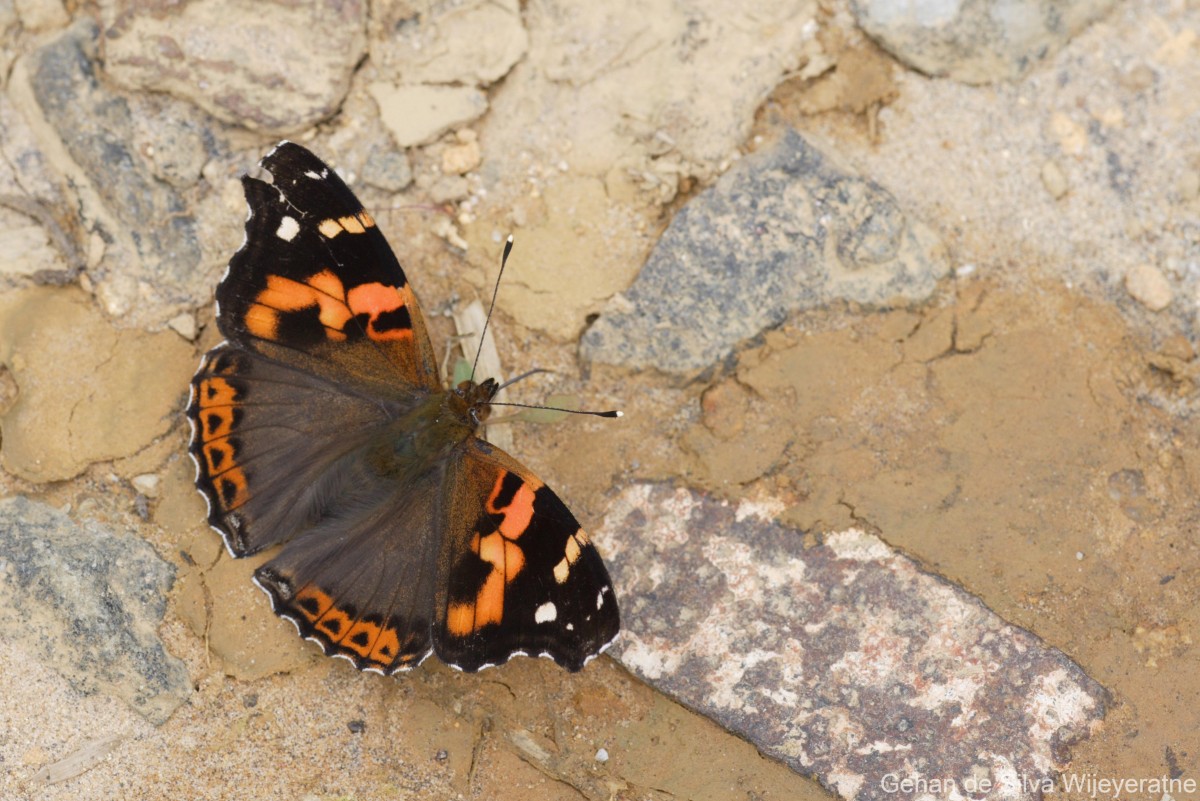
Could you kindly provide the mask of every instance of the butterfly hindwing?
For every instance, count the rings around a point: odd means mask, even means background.
[[[431,651],[431,625],[437,577],[436,566],[439,472],[433,470],[414,483],[399,488],[360,461],[353,482],[340,500],[343,508],[354,512],[330,515],[285,546],[277,556],[256,570],[255,581],[269,595],[274,612],[293,621],[301,635],[318,643],[327,654],[348,658],[357,668],[390,674],[418,665]]]
[[[443,661],[468,671],[504,662],[515,653],[546,655],[571,671],[578,670],[613,640],[619,629],[619,614],[611,583],[601,558],[579,523],[554,492],[510,456],[479,439],[471,439],[447,474],[445,496],[451,510],[442,545],[433,647]]]
[[[230,261],[228,273],[217,288],[218,325],[227,339],[280,362],[329,378],[394,391],[397,386],[439,389],[437,364],[421,312],[404,273],[376,223],[334,171],[303,147],[284,141],[262,160],[262,166],[272,174],[273,184],[247,176],[242,179],[251,214],[246,223],[246,242]]]

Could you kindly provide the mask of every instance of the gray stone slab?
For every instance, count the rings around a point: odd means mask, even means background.
[[[178,301],[191,299],[189,293],[201,256],[195,221],[184,199],[171,185],[155,176],[155,166],[134,148],[138,123],[129,102],[97,78],[95,52],[98,29],[87,20],[73,24],[63,34],[31,54],[23,66],[31,96],[71,163],[59,167],[73,173],[68,178],[87,219],[85,227],[94,227],[106,245],[105,259],[87,271],[97,286],[97,293],[111,314],[127,314],[149,297]]]
[[[657,688],[750,740],[761,750],[850,800],[920,796],[892,788],[889,781],[940,782],[932,798],[981,797],[1008,799],[1037,799],[1065,766],[1068,746],[1087,736],[1104,716],[1108,693],[1062,653],[1002,619],[964,590],[928,573],[872,535],[853,530],[828,535],[820,545],[804,548],[803,533],[773,521],[769,504],[730,505],[686,489],[648,484],[631,486],[613,501],[597,536],[611,568],[622,607],[624,630],[611,651],[626,667]]]
[[[95,524],[79,525],[55,508],[21,497],[0,500],[0,639],[17,644],[38,655],[82,692],[103,692],[119,697],[152,723],[163,723],[192,691],[184,663],[166,652],[157,634],[166,607],[166,594],[174,580],[174,571],[145,541],[128,534],[117,534]]]
[[[871,305],[926,299],[950,267],[942,244],[926,226],[907,217],[894,198],[881,187],[844,169],[792,130],[776,146],[742,160],[713,186],[683,207],[663,234],[631,288],[614,300],[581,339],[582,355],[589,360],[682,373],[704,370],[730,353],[736,344],[784,321],[792,313],[842,299]]]

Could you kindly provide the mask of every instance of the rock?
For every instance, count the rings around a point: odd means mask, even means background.
[[[118,534],[94,523],[78,524],[54,508],[20,497],[0,500],[0,636],[37,654],[83,693],[103,692],[120,698],[152,723],[162,724],[191,693],[189,676],[182,662],[166,652],[157,634],[166,606],[166,595],[173,582],[174,571],[147,543],[129,534]]]
[[[250,0],[184,0],[162,8],[156,4],[126,2],[109,5],[104,40],[105,71],[128,88],[164,92],[183,98],[226,122],[276,134],[301,131],[332,115],[343,102],[355,67],[365,55],[367,3],[359,0],[325,3],[261,3]]]
[[[470,140],[446,148],[442,154],[442,171],[447,174],[462,175],[478,168],[481,162],[481,153],[478,141]]]
[[[485,113],[488,106],[486,96],[476,88],[429,85],[397,85],[385,82],[372,82],[368,88],[378,105],[381,119],[399,146],[403,148],[430,142],[454,127],[473,121]]]
[[[1161,311],[1171,304],[1173,297],[1173,291],[1170,283],[1163,273],[1155,266],[1143,263],[1130,269],[1125,278],[1125,286],[1128,293],[1137,301],[1152,311]]]
[[[26,112],[26,118],[42,118],[44,122],[32,124],[47,158],[79,198],[59,201],[83,209],[82,228],[96,230],[107,244],[102,259],[88,270],[96,292],[110,314],[124,316],[131,322],[160,323],[169,315],[162,303],[190,301],[190,288],[197,279],[200,251],[195,222],[180,194],[155,177],[153,167],[132,144],[138,124],[128,100],[111,92],[97,77],[93,54],[98,29],[86,19],[71,26],[65,33],[18,63],[10,86],[14,98],[34,107]]]
[[[622,172],[634,177],[646,195],[667,203],[675,194],[680,176],[711,178],[747,138],[762,103],[783,79],[795,75],[812,77],[806,67],[827,61],[819,35],[819,4],[811,0],[765,0],[746,7],[712,2],[682,4],[667,0],[644,0],[634,14],[603,3],[582,4],[552,0],[525,6],[525,22],[531,33],[530,53],[515,69],[523,73],[495,95],[484,146],[484,163],[528,150],[548,164],[562,156],[554,152],[561,142],[572,142],[571,165],[588,176],[603,177],[619,158]]]
[[[191,347],[172,332],[148,334],[135,330],[116,330],[109,325],[80,290],[40,288],[4,296],[0,304],[0,363],[7,366],[19,390],[16,402],[0,417],[0,466],[25,480],[40,482],[64,480],[79,474],[91,463],[133,455],[178,424],[195,358]]]
[[[0,206],[0,279],[27,278],[46,272],[58,273],[68,271],[68,266],[51,240],[51,233],[33,218]]]
[[[158,497],[161,480],[158,475],[151,473],[137,475],[131,480],[131,484],[136,491],[148,498],[154,498]]]
[[[367,183],[377,188],[392,192],[400,192],[412,183],[413,175],[409,161],[404,152],[382,147],[371,149],[362,171],[362,179]]]
[[[444,175],[433,182],[429,187],[428,192],[430,201],[438,205],[456,202],[465,198],[470,194],[469,182],[464,177],[456,175]]]
[[[1112,8],[1115,0],[955,0],[937,3],[913,3],[906,0],[854,0],[852,6],[859,26],[880,45],[908,65],[931,76],[947,76],[972,85],[1019,78]]]
[[[1057,200],[1065,196],[1069,188],[1067,178],[1062,169],[1056,161],[1048,160],[1042,166],[1040,174],[1043,185],[1053,198]]]
[[[167,321],[168,326],[186,340],[190,341],[194,341],[198,334],[198,329],[194,315],[187,313],[183,313],[174,317]]]
[[[774,147],[743,160],[716,184],[683,207],[662,236],[635,282],[609,311],[601,315],[582,338],[582,354],[589,360],[681,373],[704,369],[729,354],[737,343],[779,323],[798,310],[818,307],[837,299],[873,304],[926,299],[950,266],[939,240],[925,225],[908,219],[889,193],[869,181],[843,170],[793,131]]]
[[[16,0],[15,5],[22,26],[27,30],[37,32],[65,26],[71,20],[61,0]]]
[[[433,4],[418,15],[411,3],[380,0],[372,4],[370,55],[372,64],[383,78],[398,83],[455,85],[484,87],[503,77],[526,52],[529,39],[521,18],[519,0],[466,0],[462,2]]]
[[[1107,693],[1072,661],[1025,630],[1006,623],[963,590],[931,574],[872,535],[854,529],[825,536],[823,544],[806,548],[803,533],[774,522],[770,512],[784,504],[765,501],[734,506],[687,489],[637,484],[624,490],[612,503],[595,537],[605,552],[622,608],[623,632],[609,652],[637,676],[845,798],[888,800],[887,775],[928,779],[975,777],[999,786],[1017,774],[1028,782],[1008,798],[1041,798],[1027,788],[1052,780],[1067,762],[1066,745],[1086,738],[1106,713]]]

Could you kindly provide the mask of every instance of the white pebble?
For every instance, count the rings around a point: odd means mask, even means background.
[[[157,475],[148,473],[139,475],[133,478],[131,482],[135,490],[148,498],[154,498],[158,495],[160,479]]]
[[[1148,264],[1142,263],[1129,270],[1125,278],[1125,286],[1130,295],[1152,311],[1160,311],[1171,304],[1173,297],[1173,290],[1168,280],[1158,268]]]

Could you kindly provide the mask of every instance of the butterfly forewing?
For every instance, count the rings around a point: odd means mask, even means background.
[[[423,319],[406,276],[374,220],[332,169],[303,147],[285,141],[264,158],[261,165],[273,176],[272,184],[247,176],[242,179],[250,209],[245,244],[232,258],[227,275],[217,288],[218,324],[224,336],[243,347],[314,374],[384,392],[400,387],[439,389],[436,361]]]

